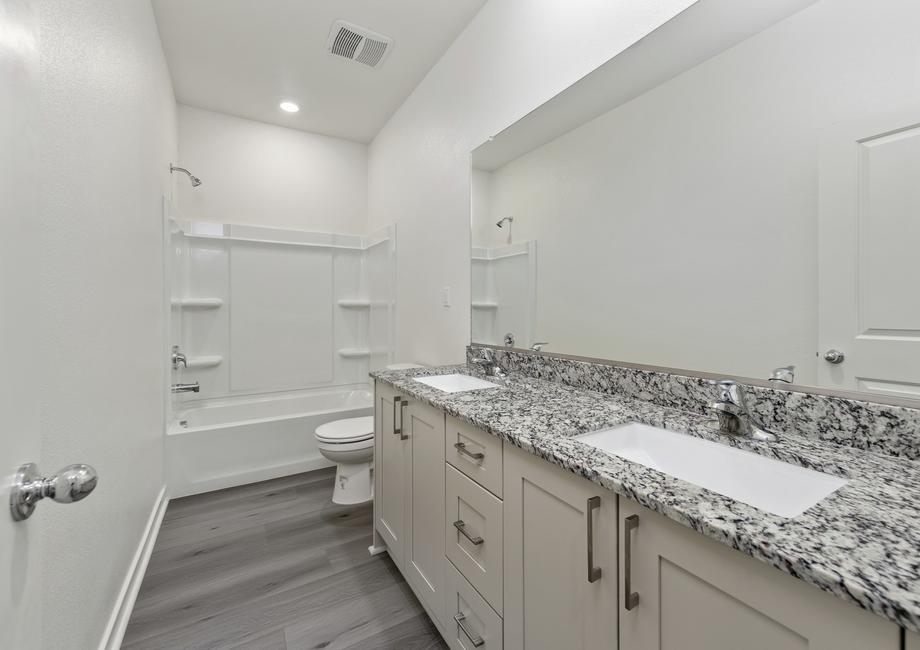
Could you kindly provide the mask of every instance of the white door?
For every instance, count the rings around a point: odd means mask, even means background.
[[[8,490],[15,470],[20,464],[39,461],[40,445],[37,418],[37,395],[34,389],[34,355],[36,343],[31,334],[36,328],[36,248],[34,226],[36,219],[38,194],[35,145],[37,103],[37,48],[38,32],[35,15],[29,0],[1,0],[0,5],[0,161],[0,345],[4,369],[0,381],[0,518],[0,648],[41,648],[40,567],[42,518],[36,517],[24,522],[13,522],[8,509]]]
[[[820,156],[819,231],[819,381],[822,386],[874,392],[892,396],[920,398],[920,266],[920,104],[914,108],[836,126],[824,136]],[[844,355],[836,364],[823,357],[834,349]]]

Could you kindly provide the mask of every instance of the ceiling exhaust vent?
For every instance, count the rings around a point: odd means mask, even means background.
[[[375,68],[380,66],[392,48],[392,39],[383,35],[339,19],[332,26],[327,44],[327,50],[331,53],[366,65]]]

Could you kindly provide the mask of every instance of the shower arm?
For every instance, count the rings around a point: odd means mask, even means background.
[[[170,173],[178,171],[183,173],[187,175],[191,182],[193,187],[196,187],[201,184],[201,180],[197,177],[192,174],[188,169],[171,164],[170,165]]]

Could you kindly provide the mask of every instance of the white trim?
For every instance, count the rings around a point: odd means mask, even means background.
[[[159,532],[168,501],[165,484],[160,490],[137,549],[135,553],[99,646],[99,650],[118,650],[121,645],[147,566]]]

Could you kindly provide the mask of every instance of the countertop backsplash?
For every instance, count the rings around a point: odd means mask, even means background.
[[[746,385],[749,405],[759,423],[767,429],[782,435],[795,435],[912,460],[920,459],[920,409],[880,404],[862,400]],[[578,388],[650,402],[657,405],[706,414],[705,405],[715,398],[715,388],[704,378],[552,356],[492,348],[496,361],[502,370]],[[476,355],[477,346],[467,346],[467,361]]]

